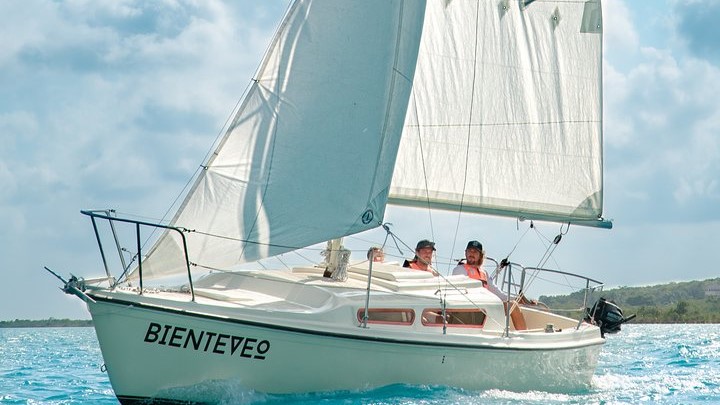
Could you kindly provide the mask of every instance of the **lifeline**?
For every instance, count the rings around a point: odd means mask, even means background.
[[[240,357],[264,360],[270,349],[270,342],[266,340],[260,340],[253,338],[231,335],[201,330],[197,333],[194,329],[170,325],[162,325],[151,321],[145,335],[144,342],[157,344],[186,349],[222,354],[235,355],[237,352]]]

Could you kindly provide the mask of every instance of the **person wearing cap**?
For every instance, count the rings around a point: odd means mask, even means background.
[[[403,267],[411,268],[412,269],[426,271],[436,274],[431,267],[433,254],[435,250],[435,243],[423,238],[417,243],[415,251],[415,256],[413,260],[405,260]]]
[[[461,262],[453,270],[452,274],[455,275],[461,274],[481,281],[483,285],[491,289],[495,287],[487,273],[482,267],[485,255],[482,244],[478,240],[473,240],[468,243],[465,252],[465,262]]]
[[[466,275],[471,278],[480,280],[485,287],[503,301],[506,307],[508,304],[508,296],[495,286],[493,280],[482,266],[485,256],[485,252],[481,243],[476,240],[471,240],[467,245],[465,252],[465,262],[461,262],[453,270],[452,275]],[[520,309],[517,305],[513,305],[510,315],[516,330],[523,330],[527,329],[524,317]],[[530,302],[522,296],[521,303]]]

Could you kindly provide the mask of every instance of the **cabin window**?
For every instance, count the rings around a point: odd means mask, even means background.
[[[383,324],[411,325],[413,322],[415,317],[415,313],[413,309],[391,308],[369,308],[368,313],[368,323]],[[362,323],[365,312],[365,308],[360,308],[357,313],[358,321]]]
[[[468,308],[466,309],[446,309],[445,312],[446,323],[448,327],[472,327],[479,328],[483,327],[486,318],[486,314],[483,310]],[[432,308],[430,309],[425,309],[422,314],[422,324],[426,326],[443,326],[442,309],[438,308]]]

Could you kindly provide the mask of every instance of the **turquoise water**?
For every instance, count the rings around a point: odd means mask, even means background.
[[[541,392],[517,393],[497,390],[474,392],[444,387],[397,385],[369,391],[277,396],[244,391],[229,392],[222,404],[485,404],[720,404],[720,325],[630,325],[624,326],[621,333],[610,337],[602,352],[592,389],[585,392],[559,395]],[[39,328],[35,329],[0,329],[0,404],[118,404],[105,373],[100,369],[103,363],[93,328]]]

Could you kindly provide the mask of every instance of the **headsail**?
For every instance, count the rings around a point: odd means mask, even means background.
[[[412,96],[391,189],[390,203],[420,206],[610,227],[610,222],[602,221],[602,93],[601,80],[602,22],[600,1],[473,1],[428,1]]]
[[[221,144],[182,205],[172,224],[192,230],[187,235],[191,262],[210,268],[225,268],[240,263],[263,258],[375,227],[383,216],[413,78],[424,15],[425,1],[383,0],[345,1],[325,0],[299,0],[291,6],[258,71],[255,79]],[[183,271],[181,243],[175,234],[163,234],[143,264],[143,278],[155,277]]]

